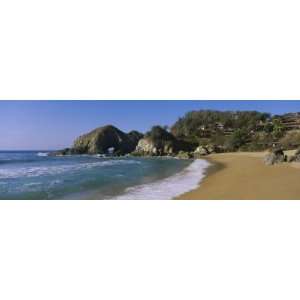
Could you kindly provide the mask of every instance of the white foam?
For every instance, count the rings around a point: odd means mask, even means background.
[[[39,152],[38,154],[37,152],[37,156],[44,157],[48,156],[49,153],[47,152]]]
[[[164,179],[147,184],[140,185],[132,187],[126,189],[125,193],[113,199],[119,199],[142,200],[152,200],[161,199],[165,200],[172,199],[184,193],[194,189],[198,187],[199,183],[205,176],[205,172],[210,164],[207,160],[197,159],[182,171],[176,174]]]
[[[0,169],[0,179],[16,178],[21,177],[33,177],[47,175],[54,175],[72,171],[79,171],[84,169],[88,169],[97,168],[105,166],[110,166],[122,164],[140,164],[140,161],[130,160],[108,160],[106,161],[83,163],[66,165],[52,166],[28,167]]]

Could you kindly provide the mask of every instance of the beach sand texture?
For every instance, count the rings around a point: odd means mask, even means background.
[[[238,200],[252,199],[255,200],[264,200],[268,199],[272,200],[281,199],[287,200],[300,199],[300,163],[284,163],[271,166],[264,165],[263,158],[265,153],[260,152],[250,153],[236,153],[214,154],[209,156],[208,159],[213,165],[208,171],[208,173],[197,189],[184,194],[178,197],[178,199],[204,199],[225,200],[229,199]],[[293,154],[289,151],[288,155]]]

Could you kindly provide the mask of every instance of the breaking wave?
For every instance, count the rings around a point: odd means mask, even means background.
[[[140,185],[132,187],[126,189],[124,194],[114,198],[117,200],[121,199],[140,200],[146,200],[163,199],[165,200],[174,198],[198,187],[199,183],[205,176],[206,169],[211,165],[207,160],[198,159],[196,160],[183,170],[176,174],[161,180],[160,180],[147,184]]]
[[[24,177],[31,177],[53,175],[61,174],[66,172],[75,171],[80,171],[86,169],[90,169],[108,166],[128,164],[140,164],[140,161],[130,160],[108,160],[110,161],[91,162],[87,163],[73,164],[54,166],[38,166],[14,168],[0,169],[0,179],[4,179]]]
[[[37,156],[44,157],[46,157],[50,154],[47,152],[39,152],[38,151]]]

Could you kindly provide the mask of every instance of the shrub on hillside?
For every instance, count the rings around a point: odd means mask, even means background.
[[[234,132],[229,138],[226,142],[226,143],[225,147],[230,151],[236,151],[243,146],[248,142],[249,138],[247,131],[243,129],[238,129],[234,131]]]
[[[251,135],[249,143],[244,147],[243,146],[241,150],[245,149],[245,151],[262,151],[268,149],[273,146],[274,140],[272,133],[270,133],[262,131],[263,132],[257,132],[252,135]]]
[[[198,111],[193,111],[186,113],[184,117],[179,118],[176,122],[171,128],[171,132],[177,137],[190,136],[196,136],[200,138],[204,137],[211,132],[215,132],[218,130],[222,131],[228,129],[236,130],[239,129],[244,129],[248,131],[255,130],[260,122],[265,122],[271,116],[268,114],[255,111],[225,111],[203,110]]]
[[[174,139],[173,135],[166,130],[160,126],[156,125],[157,126],[153,126],[150,131],[146,133],[146,137],[148,137],[155,141],[161,141],[174,140]]]
[[[280,139],[279,142],[285,149],[294,149],[300,145],[300,130],[291,130],[293,131],[288,131],[285,135],[285,136]]]

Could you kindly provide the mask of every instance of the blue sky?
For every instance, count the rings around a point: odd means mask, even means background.
[[[0,150],[60,149],[71,145],[74,139],[81,134],[85,133],[97,127],[108,124],[112,124],[126,132],[135,129],[143,132],[147,131],[150,127],[157,124],[164,125],[171,125],[181,116],[191,110],[209,109],[222,110],[255,110],[277,114],[300,111],[300,101],[194,101],[187,100],[183,101],[0,101]]]

